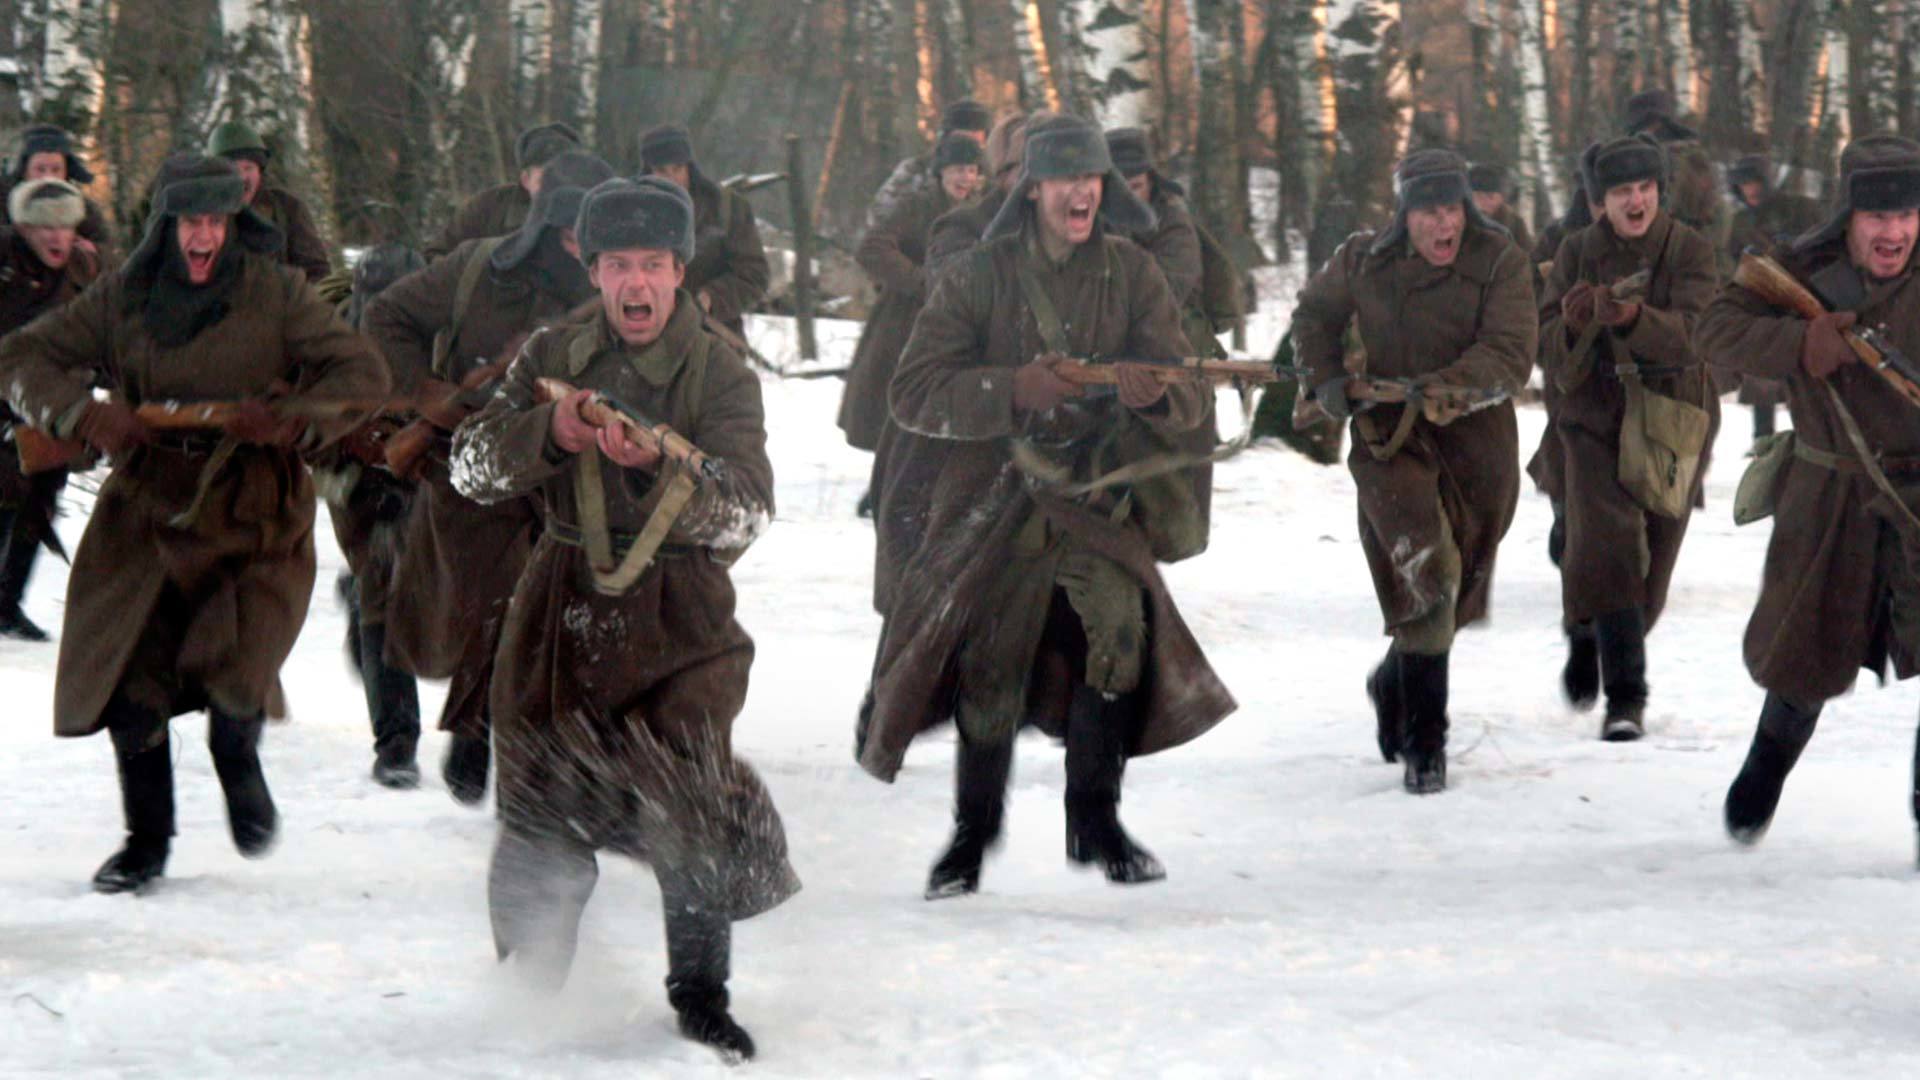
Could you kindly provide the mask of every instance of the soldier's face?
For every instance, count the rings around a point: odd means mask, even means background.
[[[28,159],[25,170],[25,179],[29,180],[50,178],[60,180],[67,179],[67,165],[65,156],[57,152],[42,151],[32,154]]]
[[[263,176],[263,170],[259,163],[245,158],[240,158],[232,161],[243,182],[243,202],[250,206],[260,189]]]
[[[1504,207],[1506,202],[1504,194],[1497,192],[1483,192],[1475,191],[1472,195],[1475,204],[1480,213],[1490,217],[1496,214]]]
[[[1633,239],[1645,235],[1652,225],[1659,207],[1659,186],[1656,180],[1648,179],[1613,186],[1607,190],[1604,197],[1604,214],[1616,234],[1622,238]]]
[[[1406,216],[1410,239],[1417,253],[1434,266],[1450,266],[1458,256],[1465,223],[1465,208],[1460,203],[1446,203],[1438,205],[1410,210]]]
[[[1143,203],[1151,202],[1152,190],[1152,173],[1142,173],[1137,175],[1126,177],[1127,186],[1130,192]]]
[[[1764,191],[1764,186],[1760,180],[1748,180],[1740,182],[1738,189],[1743,202],[1749,207],[1759,207]]]
[[[74,227],[63,227],[18,225],[18,231],[38,260],[51,269],[58,270],[66,266],[73,250],[76,233]]]
[[[659,339],[674,311],[677,291],[684,280],[685,269],[676,253],[655,249],[626,249],[599,253],[589,271],[590,278],[600,293],[607,319],[623,342],[633,346],[645,346]]]
[[[1893,278],[1905,269],[1912,254],[1916,238],[1920,233],[1920,210],[1909,209],[1898,211],[1856,211],[1850,215],[1847,231],[1847,243],[1851,261],[1872,277],[1879,279]]]
[[[229,216],[221,214],[198,214],[178,216],[176,228],[177,241],[188,271],[189,283],[202,286],[209,282],[219,255],[227,239]]]
[[[529,196],[537,196],[541,179],[544,173],[544,166],[531,166],[520,171],[519,183]]]
[[[683,190],[690,191],[690,167],[684,163],[659,166],[653,170],[653,174],[674,183]]]
[[[1042,230],[1055,239],[1073,245],[1082,244],[1091,238],[1095,219],[1104,191],[1104,176],[1096,172],[1078,176],[1041,180],[1029,191],[1029,198],[1035,202]]]
[[[967,164],[946,166],[941,172],[941,184],[948,197],[956,201],[962,201],[970,197],[979,186],[980,172],[978,165]]]

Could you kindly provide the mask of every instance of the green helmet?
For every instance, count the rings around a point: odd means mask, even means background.
[[[235,120],[223,123],[215,129],[207,145],[206,153],[210,156],[231,158],[246,155],[256,155],[263,162],[272,155],[261,137],[253,128],[241,121]]]

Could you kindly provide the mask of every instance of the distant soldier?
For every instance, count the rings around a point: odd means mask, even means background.
[[[1550,419],[1564,454],[1565,553],[1561,568],[1564,630],[1570,645],[1561,685],[1573,706],[1590,708],[1604,685],[1606,707],[1601,736],[1610,741],[1633,741],[1644,733],[1643,713],[1647,699],[1646,638],[1662,611],[1700,485],[1720,408],[1711,377],[1690,344],[1695,321],[1712,298],[1717,283],[1712,244],[1660,208],[1668,164],[1661,146],[1647,138],[1621,138],[1592,145],[1583,156],[1587,189],[1601,194],[1601,220],[1568,236],[1559,249],[1540,301],[1541,366],[1558,393]],[[1622,483],[1623,426],[1653,424],[1642,405],[1653,395],[1697,406],[1707,424],[1705,444],[1678,466],[1685,488],[1673,505],[1662,505]],[[1631,296],[1615,294],[1614,286],[1646,271],[1650,276]]]
[[[1565,453],[1561,437],[1552,419],[1556,414],[1561,392],[1551,379],[1545,379],[1542,388],[1543,405],[1548,418],[1538,445],[1525,470],[1540,492],[1549,498],[1554,518],[1547,539],[1549,559],[1555,567],[1561,566],[1565,545]],[[1564,213],[1545,228],[1530,255],[1536,291],[1543,289],[1548,274],[1565,238],[1592,225],[1601,212],[1587,199],[1584,176],[1576,176],[1571,188],[1569,205]]]
[[[0,178],[0,207],[6,207],[12,190],[24,182],[43,179],[62,180],[79,189],[92,182],[95,177],[78,155],[71,133],[53,124],[35,124],[22,130],[18,150],[9,163],[6,174]],[[111,244],[111,238],[103,213],[91,199],[85,199],[85,216],[76,229],[76,235],[87,245],[92,245],[103,267],[110,258],[109,252],[102,250]]]
[[[539,188],[542,171],[551,160],[563,153],[581,149],[583,142],[577,130],[567,124],[558,122],[533,126],[521,132],[514,143],[517,179],[476,193],[457,209],[442,233],[425,247],[423,253],[429,261],[444,256],[465,241],[505,235],[514,232],[524,222]]]
[[[937,184],[937,169],[934,162],[939,144],[950,135],[956,135],[983,146],[993,123],[989,110],[977,101],[963,99],[949,104],[942,112],[941,129],[935,140],[935,150],[901,160],[875,194],[869,208],[867,225],[871,228],[900,202],[911,195],[931,191]]]
[[[1473,200],[1483,216],[1505,228],[1516,245],[1524,252],[1532,252],[1534,241],[1530,230],[1521,216],[1510,203],[1511,182],[1506,168],[1498,164],[1478,163],[1469,168],[1469,182],[1473,192]]]
[[[935,222],[929,235],[926,265],[934,273],[942,271],[959,255],[969,251],[979,244],[983,232],[999,212],[1007,195],[1018,182],[1028,128],[1032,122],[1044,122],[1056,114],[1041,112],[1032,116],[1016,113],[1003,116],[986,139],[987,182],[985,189],[975,201],[950,211]]]
[[[1422,795],[1445,789],[1450,657],[1456,631],[1487,617],[1498,545],[1511,523],[1518,501],[1517,425],[1510,395],[1526,383],[1534,361],[1538,324],[1527,257],[1473,205],[1464,159],[1437,148],[1409,154],[1396,168],[1397,212],[1387,230],[1353,235],[1300,294],[1292,329],[1300,362],[1312,371],[1313,396],[1331,415],[1354,418],[1349,467],[1358,488],[1360,535],[1391,645],[1366,684],[1376,710],[1378,743],[1384,758],[1403,761],[1405,790]],[[1475,395],[1473,406],[1427,413],[1418,401],[1362,408],[1349,394],[1358,375],[1410,380],[1410,388]],[[1355,320],[1365,355],[1365,372],[1347,371],[1344,338]]]
[[[71,301],[99,275],[101,267],[95,252],[77,245],[77,229],[85,219],[88,207],[78,189],[59,179],[35,179],[14,186],[7,200],[10,227],[0,228],[0,335],[12,332],[47,311]],[[10,446],[0,445],[0,542],[6,546],[0,558],[0,637],[32,642],[48,641],[48,635],[26,616],[21,600],[40,547],[58,543],[53,533],[58,497],[67,484],[67,469],[53,469],[34,476],[22,476],[19,457]],[[0,407],[0,430],[11,427],[15,418],[10,411]]]
[[[689,193],[696,208],[696,251],[687,266],[685,286],[708,317],[740,338],[744,338],[744,314],[765,297],[770,281],[770,269],[749,200],[711,181],[701,170],[695,158],[687,129],[674,125],[663,125],[647,131],[641,139],[642,172],[667,178]]]
[[[1695,131],[1679,123],[1672,98],[1665,90],[1655,89],[1632,95],[1626,105],[1625,135],[1648,134],[1666,149],[1669,159],[1670,187],[1666,194],[1667,208],[1674,218],[1705,236],[1718,252],[1726,238],[1730,217],[1717,169]]]
[[[282,232],[285,238],[284,257],[288,264],[305,272],[310,280],[316,284],[328,276],[331,270],[327,249],[311,213],[302,200],[285,189],[266,185],[266,174],[271,154],[261,137],[249,126],[239,121],[230,121],[219,126],[210,138],[206,152],[209,156],[227,159],[234,164],[246,186],[245,199],[249,208]]]
[[[1191,348],[1189,355],[1218,358],[1227,355],[1215,336],[1203,293],[1206,269],[1200,232],[1186,200],[1184,187],[1159,173],[1150,153],[1146,132],[1136,127],[1108,130],[1106,138],[1115,169],[1124,177],[1132,194],[1154,211],[1155,226],[1130,238],[1155,257],[1182,312],[1182,326]]]
[[[1731,221],[1726,253],[1727,265],[1733,265],[1749,247],[1766,253],[1788,244],[1819,224],[1823,215],[1818,202],[1805,196],[1780,190],[1773,181],[1773,165],[1765,155],[1748,155],[1737,160],[1728,170],[1729,185],[1739,205]],[[1751,406],[1755,440],[1774,433],[1776,407],[1786,401],[1785,389],[1779,382],[1756,376],[1739,376],[1739,402]]]

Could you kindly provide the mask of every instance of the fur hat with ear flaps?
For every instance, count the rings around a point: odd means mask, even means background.
[[[123,264],[123,271],[131,279],[156,274],[171,240],[172,226],[179,217],[195,215],[227,215],[233,217],[235,233],[230,237],[246,250],[265,255],[277,254],[285,244],[281,232],[244,203],[244,183],[230,160],[191,153],[174,154],[163,163],[154,183],[151,209],[142,239]]]
[[[1019,231],[1030,192],[1043,180],[1101,174],[1105,180],[1097,217],[1120,236],[1130,236],[1153,228],[1156,219],[1153,210],[1134,196],[1112,162],[1105,136],[1099,128],[1077,118],[1064,116],[1028,123],[1021,177],[982,236],[984,242]]]
[[[1436,148],[1414,151],[1401,160],[1394,172],[1396,208],[1392,223],[1378,235],[1369,248],[1369,254],[1381,255],[1405,244],[1408,235],[1407,218],[1410,211],[1453,203],[1462,205],[1469,226],[1505,235],[1507,230],[1481,213],[1473,201],[1466,160],[1454,151]]]
[[[84,220],[87,210],[83,194],[68,182],[48,178],[18,184],[9,195],[7,202],[9,220],[16,226],[32,226],[54,228],[74,228]]]
[[[591,265],[596,256],[605,252],[638,249],[672,251],[684,262],[691,261],[695,250],[694,205],[689,195],[675,183],[648,175],[635,180],[615,177],[600,184],[586,194],[580,206],[575,230],[582,264]]]
[[[77,154],[72,135],[60,126],[49,124],[36,124],[25,128],[21,133],[18,151],[11,165],[11,172],[16,179],[24,176],[29,159],[36,153],[59,153],[66,161],[67,181],[77,186],[91,183],[94,176]]]
[[[1607,191],[1614,187],[1646,180],[1656,180],[1664,194],[1669,184],[1668,157],[1664,147],[1650,136],[1644,134],[1596,142],[1588,146],[1581,156],[1582,186],[1594,203],[1603,202]]]
[[[582,150],[571,150],[551,159],[544,167],[538,190],[526,219],[519,229],[495,248],[490,263],[498,271],[510,271],[533,255],[545,231],[550,228],[574,228],[586,192],[615,175],[611,166],[596,155]]]
[[[1854,211],[1899,211],[1920,208],[1920,143],[1892,134],[1869,134],[1851,141],[1840,155],[1840,182],[1832,215],[1825,222],[1792,242],[1793,251],[1806,251],[1842,238]]]
[[[554,122],[530,127],[520,133],[515,142],[515,162],[521,170],[544,166],[559,155],[582,147],[583,141],[578,131],[566,123]]]

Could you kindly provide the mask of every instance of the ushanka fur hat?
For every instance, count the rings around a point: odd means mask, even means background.
[[[935,149],[933,164],[935,171],[958,165],[973,165],[984,169],[986,161],[985,151],[979,142],[965,135],[951,132],[941,138]]]
[[[582,263],[591,265],[595,257],[604,252],[637,249],[673,251],[684,263],[692,259],[695,247],[694,206],[690,196],[674,182],[650,176],[637,179],[615,178],[601,183],[584,196],[574,228]]]
[[[523,225],[496,248],[490,260],[494,268],[501,271],[511,270],[533,254],[546,230],[552,228],[574,228],[586,192],[615,175],[611,166],[596,155],[582,150],[570,150],[550,160],[543,169],[538,191]]]
[[[53,228],[72,228],[78,226],[86,216],[85,198],[77,188],[67,182],[47,178],[19,183],[10,193],[7,202],[9,219],[15,226],[33,226]]]
[[[285,242],[281,232],[244,203],[244,184],[233,163],[226,159],[190,153],[174,154],[163,163],[154,183],[151,208],[142,240],[122,265],[128,274],[136,274],[162,256],[173,224],[180,216],[225,215],[234,218],[235,228],[229,240],[236,240],[243,248],[263,255],[280,252]]]
[[[942,132],[965,131],[985,133],[991,128],[992,120],[989,110],[980,102],[970,99],[961,99],[946,106],[942,114]]]
[[[1843,150],[1840,159],[1841,177],[1832,214],[1825,223],[1798,238],[1792,245],[1795,250],[1806,250],[1842,238],[1854,211],[1887,212],[1920,208],[1920,143],[1892,134],[1871,134],[1855,139]]]
[[[1607,191],[1614,187],[1646,180],[1655,180],[1664,192],[1668,185],[1668,157],[1664,148],[1649,135],[1639,135],[1612,139],[1593,143],[1581,154],[1582,187],[1597,202],[1603,201]]]
[[[563,153],[581,148],[583,141],[578,131],[568,124],[555,122],[531,127],[520,133],[515,142],[515,161],[520,170],[544,166]]]
[[[1153,210],[1133,195],[1123,176],[1114,168],[1104,134],[1094,125],[1074,117],[1059,116],[1028,123],[1022,169],[1019,180],[982,236],[984,241],[1019,231],[1030,193],[1040,181],[1098,174],[1105,178],[1098,218],[1123,237],[1150,230],[1156,221]]]
[[[1408,235],[1407,216],[1411,211],[1449,204],[1460,204],[1463,208],[1469,225],[1506,235],[1505,229],[1482,214],[1473,201],[1466,160],[1452,150],[1429,148],[1410,153],[1396,166],[1394,177],[1396,208],[1392,223],[1378,235],[1369,249],[1371,254],[1382,254],[1404,244]]]
[[[18,152],[12,164],[12,172],[15,177],[23,176],[29,159],[36,153],[59,153],[66,160],[67,180],[77,186],[92,182],[94,176],[81,160],[76,152],[72,135],[60,126],[49,124],[35,124],[26,128],[21,132]]]

